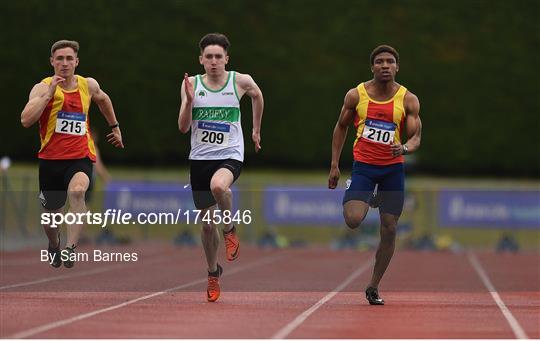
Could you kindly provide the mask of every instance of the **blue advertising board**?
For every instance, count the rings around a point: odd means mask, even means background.
[[[337,226],[344,225],[342,200],[344,194],[344,190],[333,190],[323,187],[286,187],[272,186],[266,188],[264,192],[264,202],[263,206],[265,221],[270,224],[283,225],[298,225]],[[379,218],[378,209],[370,209],[364,223],[379,223]]]
[[[439,192],[439,204],[438,213],[439,225],[442,227],[474,227],[540,229],[540,191],[536,190],[510,190],[506,191],[502,190],[470,190],[446,189]]]
[[[175,213],[180,209],[183,211],[195,209],[193,202],[191,188],[180,183],[168,182],[128,181],[112,181],[106,186],[104,205],[106,209],[120,209],[124,212],[128,212],[132,214],[147,213]],[[239,194],[233,189],[233,207],[238,207]]]

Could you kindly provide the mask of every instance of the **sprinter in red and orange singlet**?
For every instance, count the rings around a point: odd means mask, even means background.
[[[21,123],[26,129],[39,121],[39,129],[41,144],[38,154],[40,197],[44,212],[61,213],[68,198],[71,213],[86,213],[85,196],[91,182],[93,164],[96,160],[96,151],[90,130],[89,117],[90,102],[95,101],[113,131],[107,135],[109,143],[117,147],[124,148],[121,133],[109,95],[101,90],[96,80],[75,75],[75,70],[79,62],[78,56],[79,44],[75,41],[62,40],[52,44],[50,62],[54,69],[54,76],[46,78],[34,86],[29,95],[29,100],[21,114]],[[49,240],[49,262],[54,267],[60,267],[63,261],[65,267],[71,268],[74,264],[75,250],[83,225],[79,224],[68,225],[65,250],[60,251],[60,231],[56,228],[51,228],[50,224],[44,224],[43,228]]]
[[[357,228],[363,221],[374,198],[381,202],[374,206],[378,206],[381,220],[381,238],[377,252],[372,278],[366,290],[366,298],[371,305],[381,305],[385,303],[378,295],[378,285],[386,270],[394,252],[397,223],[402,211],[404,199],[404,155],[415,151],[419,148],[421,139],[421,121],[419,115],[420,104],[418,98],[403,86],[394,81],[399,68],[399,55],[395,49],[387,45],[381,45],[374,49],[370,56],[373,79],[360,84],[347,92],[341,112],[333,133],[331,166],[328,183],[330,189],[336,189],[340,175],[339,161],[349,125],[354,124],[356,135],[353,147],[354,162],[351,179],[347,181],[343,202],[345,223],[352,229]],[[402,142],[402,134],[406,135],[407,143]],[[378,189],[375,197],[374,192],[376,185]]]

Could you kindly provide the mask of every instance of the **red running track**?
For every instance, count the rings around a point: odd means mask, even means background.
[[[0,308],[0,336],[4,338],[427,338],[540,338],[540,252],[498,255],[488,252],[453,253],[397,251],[380,288],[381,295],[386,301],[386,306],[369,306],[364,298],[363,291],[371,275],[373,252],[335,251],[324,249],[261,250],[243,246],[239,260],[232,263],[222,261],[225,271],[221,280],[222,296],[217,303],[208,303],[205,298],[206,282],[205,265],[202,248],[180,248],[158,243],[148,243],[113,249],[122,252],[138,252],[138,262],[78,262],[73,269],[55,269],[40,261],[38,250],[1,253]],[[79,252],[92,252],[92,246],[85,246]],[[224,259],[224,252],[220,249],[220,259]]]

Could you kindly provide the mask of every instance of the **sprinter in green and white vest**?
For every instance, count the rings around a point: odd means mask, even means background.
[[[185,73],[181,91],[182,103],[180,109],[178,121],[180,132],[187,133],[191,128],[190,179],[195,207],[202,210],[200,217],[209,216],[214,218],[213,211],[217,209],[232,213],[232,194],[230,187],[240,175],[244,157],[244,147],[241,123],[240,100],[245,95],[251,96],[253,117],[252,139],[257,153],[261,149],[260,140],[260,132],[264,103],[262,92],[250,75],[224,69],[229,61],[228,49],[230,44],[225,34],[211,33],[203,37],[199,43],[201,54],[198,58],[206,74],[189,77]],[[210,219],[202,222],[201,236],[208,266],[208,277],[207,300],[214,303],[220,296],[219,278],[223,271],[217,260],[217,253],[220,237],[215,222]],[[239,256],[239,242],[233,220],[224,224],[223,231],[227,258],[230,262]]]

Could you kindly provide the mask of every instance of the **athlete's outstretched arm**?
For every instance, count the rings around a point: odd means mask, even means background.
[[[332,152],[331,167],[328,182],[328,187],[333,190],[337,187],[340,175],[339,166],[339,162],[349,125],[353,122],[356,112],[356,107],[359,101],[359,95],[357,90],[354,88],[347,92],[344,101],[339,118],[334,129],[332,141]]]
[[[181,88],[181,106],[179,112],[178,123],[179,129],[183,134],[187,133],[190,129],[192,121],[192,108],[194,96],[194,88],[192,82],[194,79],[194,77],[188,77],[188,73],[185,73]]]
[[[260,140],[261,140],[260,135],[264,105],[264,100],[262,92],[251,76],[247,74],[238,74],[236,79],[238,86],[242,88],[249,97],[251,97],[252,103],[253,120],[252,139],[255,146],[255,151],[257,152],[261,149]]]
[[[91,96],[91,100],[97,104],[101,112],[110,126],[117,125],[118,123],[114,110],[112,102],[110,98],[100,87],[98,83],[95,79],[91,78],[87,78],[89,91]],[[124,148],[121,131],[119,126],[114,127],[116,128],[112,128],[112,132],[107,135],[108,142],[114,145],[115,147]]]
[[[50,84],[48,85],[45,83],[41,82],[35,85],[32,89],[29,96],[29,100],[26,105],[21,114],[21,124],[26,128],[31,126],[40,119],[43,112],[49,101],[53,98],[57,85],[65,79],[57,75],[53,76]]]

